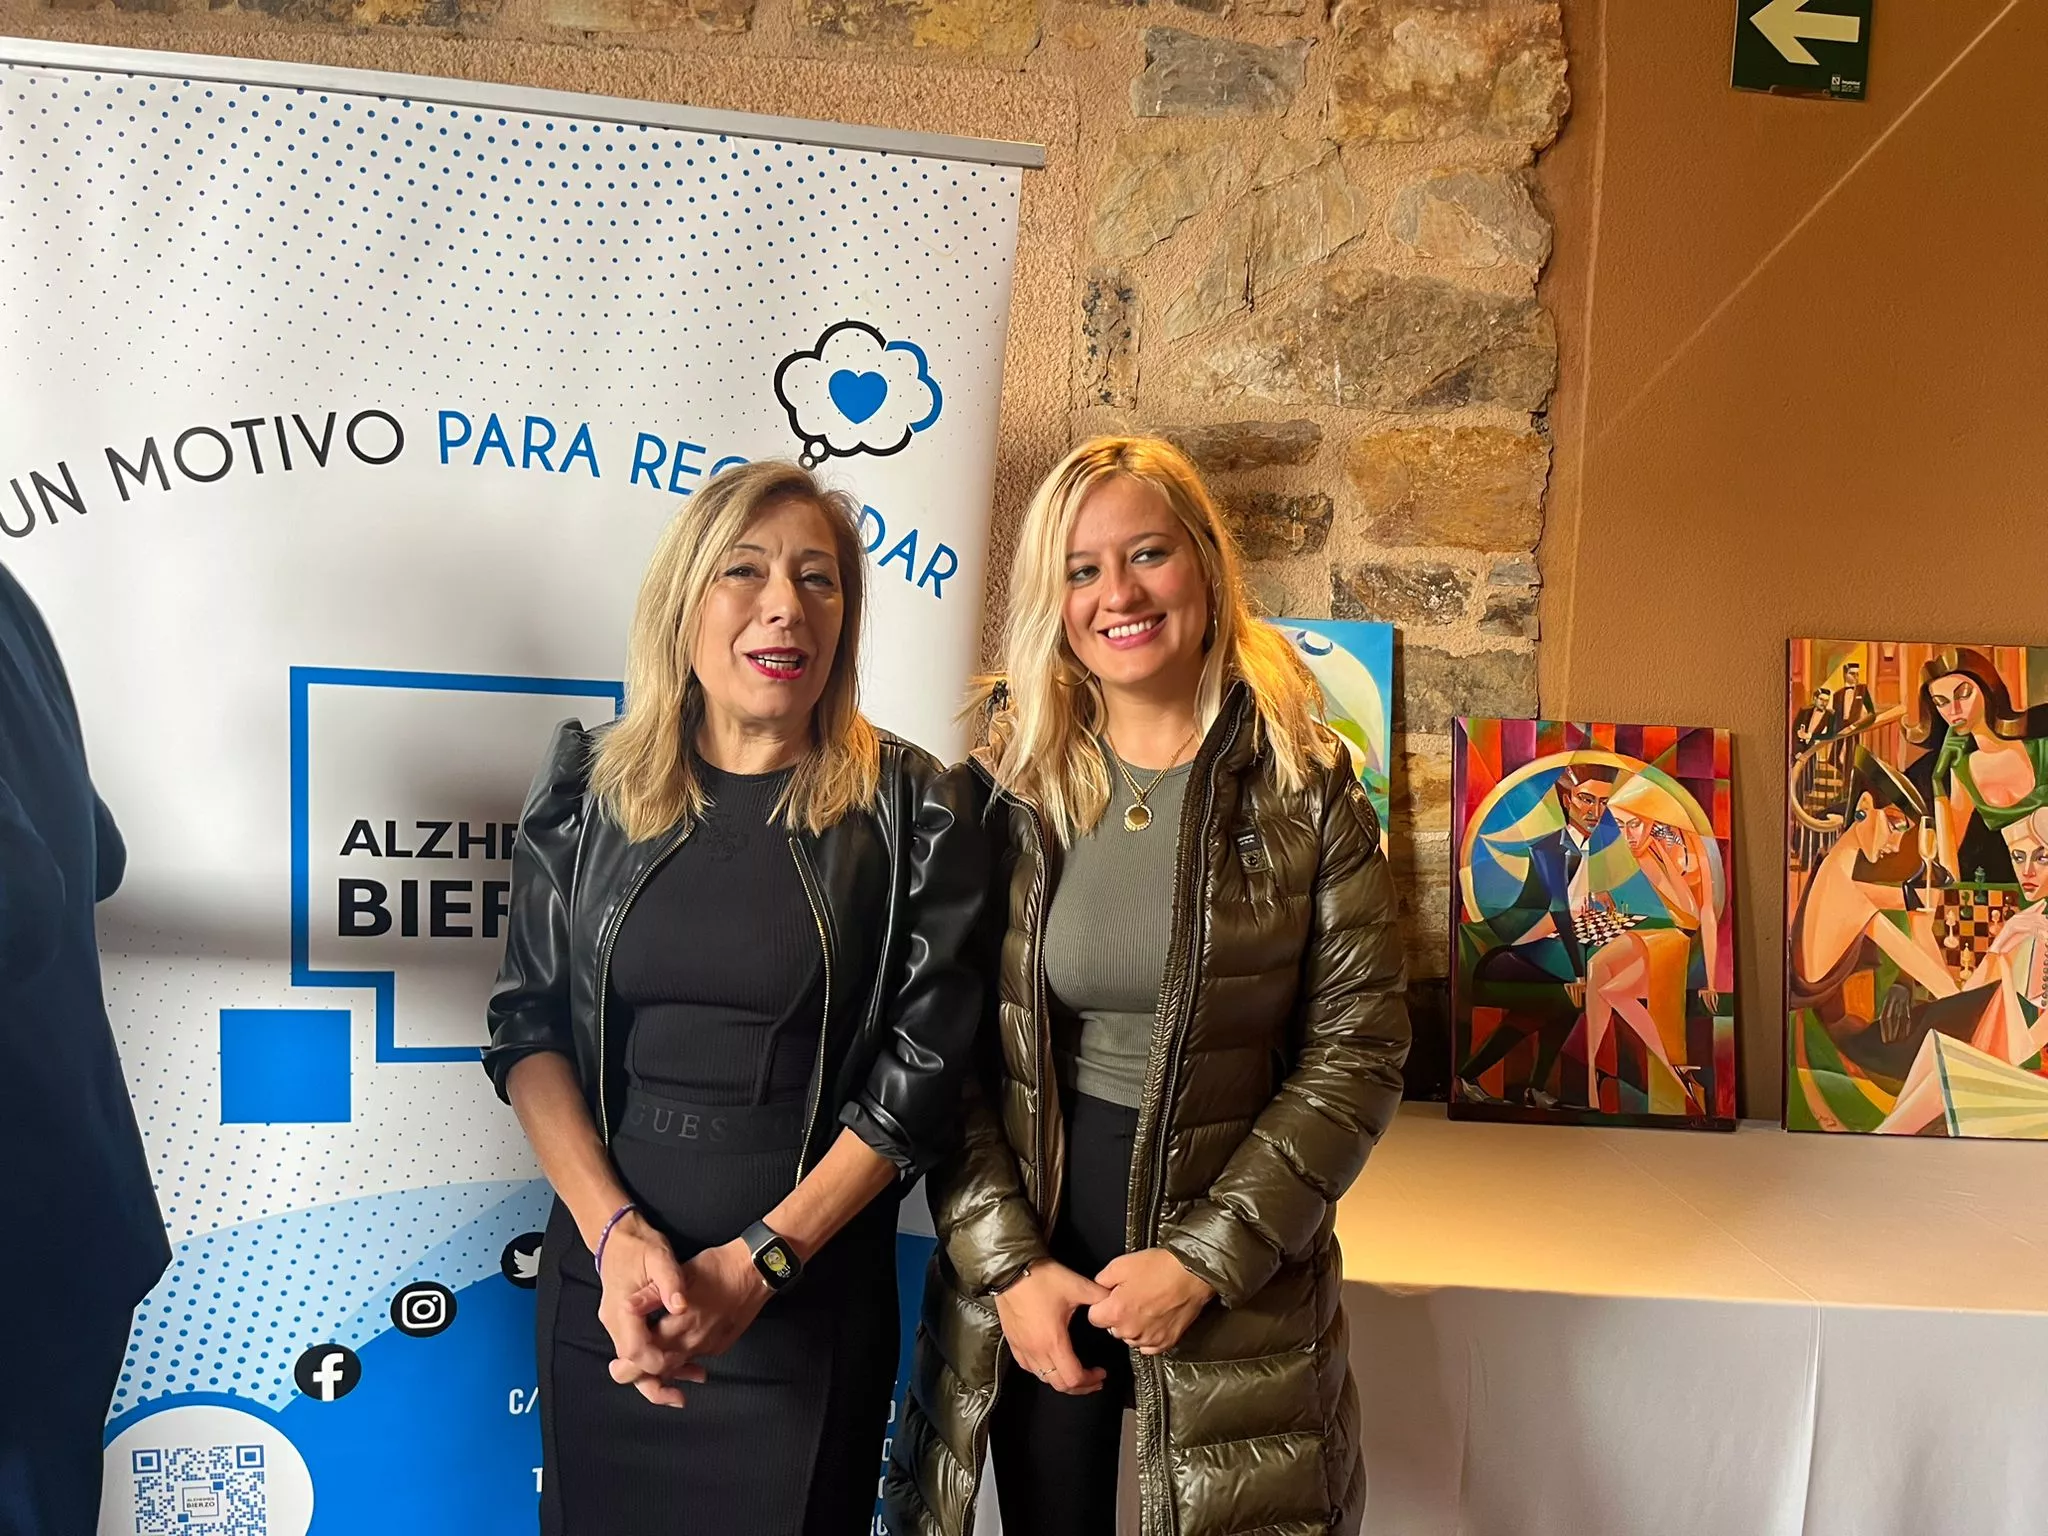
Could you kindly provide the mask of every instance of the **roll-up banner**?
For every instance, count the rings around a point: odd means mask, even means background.
[[[44,609],[71,670],[96,779],[130,846],[126,886],[101,913],[106,992],[176,1256],[139,1315],[109,1424],[103,1532],[134,1536],[442,1536],[532,1529],[538,1476],[532,1292],[549,1195],[516,1124],[478,1066],[485,1002],[501,948],[516,814],[554,721],[613,717],[636,585],[658,529],[724,464],[796,456],[859,497],[873,593],[864,702],[877,721],[947,756],[960,747],[952,717],[976,652],[1020,176],[1042,152],[1015,146],[443,80],[0,39],[0,554]],[[903,1274],[918,1278],[929,1239],[904,1236]]]

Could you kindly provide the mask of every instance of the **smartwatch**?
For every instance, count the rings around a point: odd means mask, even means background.
[[[754,1265],[772,1292],[779,1293],[793,1286],[802,1276],[803,1264],[792,1244],[761,1221],[755,1221],[741,1236],[751,1254]]]

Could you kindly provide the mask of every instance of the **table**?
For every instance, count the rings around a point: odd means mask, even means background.
[[[1371,1485],[1368,1536],[2041,1536],[2048,1521],[2048,1145],[1795,1135],[1750,1122],[1731,1135],[1448,1122],[1439,1106],[1408,1105],[1338,1214]]]

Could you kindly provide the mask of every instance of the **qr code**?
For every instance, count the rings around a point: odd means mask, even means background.
[[[260,1445],[219,1445],[210,1447],[141,1449],[131,1452],[136,1536],[267,1536],[264,1448]]]

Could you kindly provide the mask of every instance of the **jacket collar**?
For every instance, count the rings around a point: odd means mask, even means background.
[[[1222,704],[1198,754],[1197,762],[1209,755],[1211,771],[1244,772],[1258,753],[1260,734],[1256,727],[1256,706],[1250,688],[1241,678],[1227,686]]]
[[[1228,684],[1222,704],[1196,753],[1192,782],[1206,782],[1206,777],[1220,772],[1241,773],[1249,767],[1258,753],[1260,733],[1253,727],[1257,710],[1250,689],[1241,678]],[[990,804],[1004,799],[1034,812],[1037,808],[999,782],[988,763],[983,748],[977,748],[968,755],[972,770],[990,790]]]

